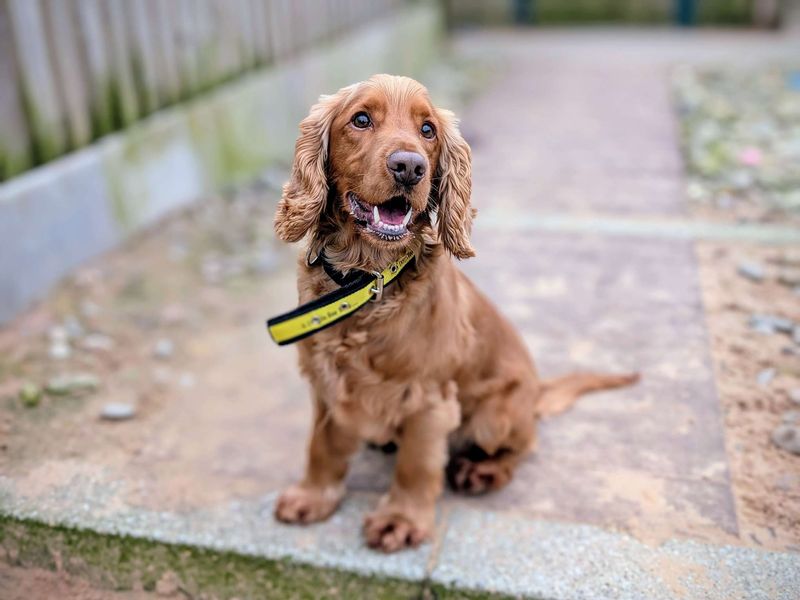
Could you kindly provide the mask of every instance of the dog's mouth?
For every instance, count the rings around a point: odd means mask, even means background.
[[[350,210],[355,220],[371,233],[384,240],[395,241],[403,238],[409,234],[408,226],[414,215],[414,211],[407,199],[402,196],[396,196],[378,205],[371,205],[363,201],[353,192],[348,192],[347,197],[350,204]]]

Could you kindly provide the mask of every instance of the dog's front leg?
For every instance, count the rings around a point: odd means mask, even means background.
[[[353,432],[349,431],[334,421],[333,417],[326,405],[320,400],[315,402],[315,412],[313,429],[308,447],[306,470],[304,478],[301,482],[286,489],[279,498],[275,510],[276,519],[288,523],[309,523],[326,519],[335,511],[345,494],[344,478],[347,472],[349,458],[359,446],[359,438]]]
[[[457,400],[455,382],[449,382],[443,391],[437,388],[425,391],[426,397],[425,407],[407,417],[402,423],[399,433],[399,446],[393,482],[389,492],[381,498],[377,508],[366,517],[364,528],[366,540],[369,546],[387,552],[391,552],[410,546],[416,546],[430,536],[434,525],[436,501],[442,492],[444,467],[447,461],[447,444],[448,434],[459,426],[460,418],[460,406]]]

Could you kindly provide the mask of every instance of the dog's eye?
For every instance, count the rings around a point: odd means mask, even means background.
[[[360,129],[364,129],[368,128],[371,124],[371,120],[368,114],[362,111],[355,114],[351,121],[354,126]]]
[[[435,129],[431,123],[425,122],[422,126],[420,130],[423,137],[427,139],[432,139],[435,135]]]

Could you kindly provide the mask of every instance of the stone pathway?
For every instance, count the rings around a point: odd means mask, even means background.
[[[539,451],[522,465],[514,482],[499,494],[469,499],[446,495],[435,543],[388,558],[365,549],[359,535],[360,520],[390,480],[392,458],[366,450],[357,457],[348,480],[351,494],[340,512],[327,523],[307,528],[286,527],[271,520],[271,508],[278,491],[300,474],[310,418],[308,395],[295,367],[295,351],[270,345],[261,322],[294,302],[293,250],[275,246],[276,262],[262,279],[232,278],[213,285],[185,274],[209,260],[194,256],[189,225],[179,223],[97,263],[97,302],[107,311],[97,319],[123,346],[115,359],[82,358],[69,365],[105,369],[102,393],[77,402],[12,414],[8,450],[0,463],[0,511],[13,516],[276,560],[285,557],[307,564],[418,581],[446,596],[446,586],[555,598],[791,597],[800,577],[797,553],[762,551],[740,537],[692,240],[683,235],[653,237],[635,226],[623,231],[569,227],[569,219],[661,223],[665,231],[685,218],[683,173],[665,74],[671,58],[661,35],[617,45],[613,38],[590,35],[577,45],[567,31],[520,43],[519,34],[465,35],[456,46],[463,57],[494,54],[506,67],[461,116],[474,151],[474,201],[487,219],[478,218],[473,240],[479,256],[462,266],[521,329],[544,376],[552,376],[578,368],[643,372],[639,386],[590,396],[568,413],[542,423]],[[47,319],[93,287],[63,289],[46,307],[17,321],[7,333],[31,347],[21,355],[36,363],[35,340]],[[137,418],[119,423],[98,422],[96,414],[122,391],[137,394]],[[152,357],[153,329],[167,329],[177,349],[167,360]],[[192,310],[170,326],[162,311],[171,301]],[[169,263],[176,235],[188,244],[185,263]],[[208,223],[235,222],[235,205],[229,215],[211,214]],[[547,230],[536,227],[537,215],[556,216]],[[269,222],[264,203],[247,220]]]

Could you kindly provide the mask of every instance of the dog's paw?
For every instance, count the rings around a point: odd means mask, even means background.
[[[377,509],[367,516],[364,523],[364,534],[368,547],[388,553],[411,547],[416,547],[430,536],[430,526],[424,526],[414,521],[411,517],[385,506]]]
[[[512,471],[510,467],[490,459],[483,461],[473,461],[462,456],[457,456],[452,458],[446,469],[447,480],[453,490],[457,492],[476,495],[500,489],[509,483],[512,478]]]
[[[275,517],[280,521],[287,523],[307,524],[323,520],[329,517],[336,509],[344,496],[344,486],[336,486],[325,488],[312,488],[295,485],[286,489],[279,498],[275,507]]]

